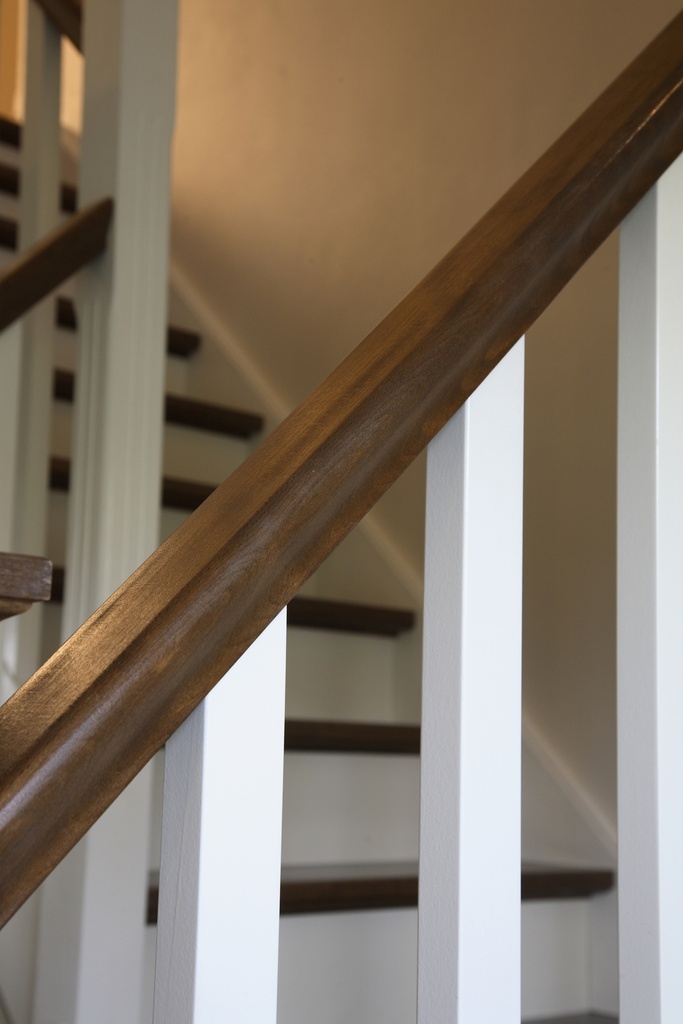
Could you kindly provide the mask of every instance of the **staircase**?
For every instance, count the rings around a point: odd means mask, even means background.
[[[338,369],[78,631],[3,709],[3,913],[6,920],[163,743],[175,774],[164,822],[165,864],[180,883],[160,888],[158,1000],[164,1024],[179,1003],[217,991],[221,1007],[248,991],[255,1004],[274,979],[273,943],[279,838],[280,750],[284,615],[275,618],[344,535],[431,439],[422,770],[419,982],[420,1020],[462,1018],[512,1019],[518,1012],[519,865],[518,812],[522,347],[514,342],[606,235],[639,205],[624,225],[623,362],[620,463],[620,749],[620,841],[621,977],[625,1019],[675,1021],[680,1014],[660,1013],[660,1004],[682,1006],[676,973],[667,971],[680,929],[679,834],[666,829],[676,820],[680,769],[680,673],[660,671],[660,647],[680,668],[680,646],[670,622],[683,564],[673,536],[680,522],[680,492],[657,489],[655,559],[649,557],[655,489],[643,481],[676,481],[680,470],[679,353],[671,323],[680,322],[680,301],[664,274],[654,290],[649,267],[672,265],[683,225],[681,164],[652,187],[683,147],[681,40],[683,17],[679,17]],[[382,764],[415,764],[415,737],[397,726],[391,676],[359,685],[337,645],[328,677],[319,671],[322,656],[306,654],[308,673],[291,672],[289,760],[316,758],[316,769],[285,785],[287,809],[281,889],[283,913],[280,1006],[284,1021],[305,1016],[288,991],[288,951],[300,946],[317,982],[329,951],[345,948],[358,973],[336,977],[352,992],[353,1004],[322,994],[313,1016],[378,1017],[376,958],[385,962],[392,1021],[412,1011],[411,972],[394,953],[390,935],[414,965],[415,930],[410,921],[415,882],[392,840],[387,871],[379,852],[394,811],[412,818],[405,786],[392,801],[372,799],[371,830],[331,835],[345,857],[332,856],[329,825],[292,810],[308,780],[327,812],[329,782],[348,797],[335,772],[371,756],[374,767],[358,788],[370,796]],[[206,967],[219,944],[204,943],[208,879],[217,880],[226,919],[234,899],[243,933],[230,928],[231,980]],[[548,871],[525,876],[522,887],[539,895],[604,891],[612,879]],[[83,481],[108,488],[107,513],[116,506],[116,460],[100,475],[83,470],[89,433],[80,429],[72,501],[84,497]],[[86,392],[93,408],[97,384],[126,364],[131,395],[137,392],[128,352],[108,370],[106,345],[91,345],[84,361],[99,367]],[[92,339],[106,342],[106,291],[92,281],[84,305]],[[69,498],[68,428],[55,430],[53,480]],[[204,721],[228,708],[211,738],[220,771],[200,769],[209,730]],[[229,780],[232,836],[216,811],[216,778]],[[239,866],[227,883],[202,866],[219,851]],[[185,953],[187,943],[204,948],[202,988]],[[403,662],[375,644],[402,644],[405,639],[371,637],[377,663]],[[131,249],[113,242],[105,260],[85,272],[96,276]],[[357,609],[346,593],[344,645],[371,639],[348,634]],[[550,960],[549,921],[535,915],[533,930]],[[93,3],[87,25],[106,26],[107,6]],[[83,584],[78,545],[72,545],[70,571]],[[56,389],[65,395],[80,383],[60,373]],[[208,820],[219,843],[195,843]],[[120,887],[116,898],[139,906],[137,890]],[[656,892],[638,874],[644,851]],[[294,972],[293,996],[315,987]],[[332,600],[316,616],[330,634]],[[669,318],[663,331],[649,314],[661,306]],[[231,685],[209,692],[232,665]],[[374,856],[355,857],[352,844],[372,848]],[[529,1018],[546,1018],[551,1009],[526,1008]],[[637,671],[644,650],[656,671]],[[111,431],[96,458],[112,455]],[[240,774],[251,760],[253,778],[243,787]],[[661,617],[649,593],[666,596]],[[487,981],[488,958],[495,962],[496,984]],[[126,232],[126,218],[116,218],[117,240]],[[124,467],[132,467],[136,453],[129,444]],[[365,724],[354,741],[351,717]],[[569,1019],[557,999],[555,1019]],[[585,915],[574,934],[589,933]],[[330,942],[318,923],[330,920]]]
[[[313,595],[331,586],[328,576],[312,584],[288,606],[288,624],[292,631],[285,733],[285,792],[281,913],[280,1023],[361,1019],[410,1023],[415,999],[419,726],[396,721],[393,697],[397,640],[416,627],[412,610]],[[228,475],[263,431],[264,416],[178,393],[186,382],[188,360],[202,359],[202,340],[196,331],[172,326],[168,331],[168,381],[175,390],[165,395],[166,471],[162,484],[162,536],[166,536],[215,489],[206,479],[219,480]],[[588,912],[587,900],[614,887],[612,870],[524,864],[520,883],[528,937],[524,951],[523,988],[526,1011],[539,1020],[539,1007],[581,1005],[586,993],[570,991],[573,983],[585,987],[577,938]],[[60,607],[65,587],[64,527],[70,479],[70,409],[77,384],[74,371],[78,318],[72,299],[60,294],[54,302],[55,346],[53,433],[49,480],[52,496],[48,547],[55,562],[50,606],[45,615],[43,659],[58,646]],[[7,212],[19,187],[19,176],[11,163],[0,163],[0,186]],[[147,925],[155,926],[158,900],[158,850],[150,869]],[[6,211],[0,221],[0,245],[11,250],[16,242],[16,224]],[[21,134],[12,123],[0,122],[0,139],[14,149]],[[550,919],[558,954],[555,963],[544,954],[548,923],[538,916]],[[63,210],[76,209],[75,189],[62,187]],[[610,1018],[577,1015],[552,1020],[581,1024]],[[389,572],[383,587],[389,592],[398,589]],[[157,783],[161,786],[162,764],[157,763]]]

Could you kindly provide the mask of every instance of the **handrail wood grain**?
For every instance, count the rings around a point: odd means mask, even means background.
[[[82,21],[83,13],[81,0],[35,0],[61,33],[67,36],[78,50],[82,52]]]
[[[6,920],[177,728],[325,558],[472,393],[575,272],[655,182],[683,148],[683,14],[679,16],[368,337],[207,501],[0,710],[0,853],[3,865],[0,920]]]
[[[104,198],[70,217],[37,243],[25,251],[0,272],[0,331],[5,328],[72,275],[104,251],[113,212],[113,200]]]

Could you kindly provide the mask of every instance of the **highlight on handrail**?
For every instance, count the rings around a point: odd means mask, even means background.
[[[0,331],[30,310],[34,305],[93,259],[102,253],[106,246],[107,236],[113,213],[113,200],[104,198],[75,214],[22,254],[0,272]]]
[[[183,721],[317,567],[464,402],[569,279],[650,188],[683,148],[683,18],[681,14],[334,372],[144,564],[0,710],[0,847],[3,863],[0,922],[9,917]]]
[[[68,37],[78,50],[82,50],[82,0],[36,0],[39,4],[61,32]]]

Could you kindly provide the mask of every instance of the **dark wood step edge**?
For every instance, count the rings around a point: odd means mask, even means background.
[[[190,427],[241,439],[247,439],[253,436],[263,428],[263,418],[256,414],[210,403],[180,395],[169,394],[165,395],[165,419],[167,423]],[[53,398],[72,403],[75,391],[75,374],[69,370],[55,369],[53,377]]]
[[[384,739],[367,732],[366,738],[352,738],[352,733],[361,727],[356,723],[318,723],[302,720],[292,727],[291,742],[300,744],[296,749],[346,749],[344,744],[356,744],[352,749],[385,752],[385,745],[397,744],[397,753],[419,753],[419,733],[412,733],[413,726],[364,726],[369,730],[399,730],[390,738],[388,732],[383,732]],[[307,613],[318,600],[324,606],[326,629],[350,632],[348,609],[355,606],[358,610],[356,617],[358,634],[367,634],[373,632],[377,636],[378,630],[369,630],[364,617],[383,612],[391,613],[387,616],[377,615],[377,621],[388,620],[387,631],[379,635],[395,636],[397,632],[391,619],[391,614],[401,616],[403,622],[414,613],[396,609],[387,609],[365,605],[351,606],[344,602],[297,597],[290,601],[288,607],[288,625],[296,627],[302,625],[302,617],[299,611],[300,604],[305,602]],[[70,471],[70,460],[52,457],[50,467],[50,485],[54,490],[68,491]],[[61,566],[55,566],[53,572],[53,602],[63,601],[65,569]],[[339,625],[335,623],[334,615],[336,606],[340,609]],[[193,485],[188,482],[172,480],[173,484],[188,483],[188,487],[194,486],[203,487],[208,485]],[[316,746],[325,739],[328,744],[323,747]],[[407,749],[398,749],[402,744]]]
[[[10,195],[19,196],[21,188],[21,176],[18,168],[0,162],[0,191]],[[60,187],[60,207],[63,213],[74,213],[77,208],[77,190],[73,184],[62,183]]]
[[[377,723],[349,722],[334,722],[288,718],[285,722],[285,750],[291,752],[325,752],[406,755],[420,755],[420,726]]]
[[[0,620],[27,611],[35,601],[48,601],[51,595],[52,573],[52,563],[47,559],[41,557],[8,553],[0,553]]]
[[[198,508],[215,489],[214,485],[191,481],[165,476],[162,481],[162,504],[164,508],[186,511],[193,511]],[[49,485],[51,489],[64,492],[70,489],[70,459],[54,456],[50,458],[49,475]]]
[[[417,726],[405,725],[369,725],[353,722],[316,722],[305,719],[291,721],[289,750],[311,751],[320,750],[354,750],[372,753],[420,754],[420,734]],[[343,617],[340,624],[336,625],[331,610],[339,603],[345,611],[350,607],[355,608],[355,620],[358,624],[358,633],[369,634],[364,616],[369,615],[373,621],[377,613],[386,610],[402,616],[414,614],[397,609],[386,609],[364,604],[350,605],[335,601],[325,601],[321,598],[318,603],[325,604],[327,629],[350,633],[348,614]],[[50,485],[56,490],[69,490],[70,465],[68,459],[53,458],[50,462]],[[55,565],[52,574],[52,601],[62,601],[65,584],[65,568],[61,565]],[[287,607],[287,626],[301,626],[301,616],[298,611],[299,603],[305,600],[307,608],[318,599],[294,597]],[[392,629],[381,636],[395,636],[396,632]]]
[[[281,885],[280,914],[285,915],[416,907],[418,896],[418,880],[416,871],[378,876],[371,872],[365,877],[344,877],[340,868],[340,877],[334,878],[303,880],[284,880]],[[522,901],[561,900],[587,898],[613,888],[614,873],[607,870],[579,869],[554,869],[543,872],[523,869],[521,879],[521,897]],[[154,878],[148,892],[147,924],[156,924],[158,905],[158,878]]]
[[[0,117],[0,143],[15,148],[19,148],[21,144],[21,138],[22,132],[20,124],[4,117]]]
[[[522,1024],[618,1024],[618,1018],[612,1015],[588,1011],[587,1012],[575,1014],[571,1013],[541,1019],[534,1017],[533,1020],[528,1019]]]
[[[0,247],[4,248],[11,251],[16,251],[18,244],[18,231],[16,222],[4,216],[0,216]]]
[[[195,332],[172,326],[167,329],[167,354],[187,358],[197,352],[201,345],[201,337]],[[61,296],[56,299],[55,318],[56,326],[69,330],[77,330],[77,317],[73,299]]]
[[[525,867],[522,874],[522,899],[530,901],[583,899],[609,891],[614,887],[615,876],[613,870],[606,868],[560,868],[552,866],[543,867],[535,865]]]
[[[314,598],[300,596],[289,604],[288,624],[306,628],[329,629],[384,636],[396,636],[413,628],[415,624],[415,614],[409,610]]]

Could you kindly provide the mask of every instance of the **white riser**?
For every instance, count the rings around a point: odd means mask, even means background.
[[[278,1010],[278,1024],[414,1024],[416,989],[417,913],[413,910],[382,911],[287,917],[281,920]]]
[[[418,854],[419,800],[419,758],[374,755],[311,754],[290,753],[285,756],[282,854],[285,865],[379,861],[416,861]]]
[[[352,721],[393,722],[398,720],[394,687],[397,652],[397,645],[394,639],[328,631],[293,628],[288,631],[286,714],[290,717],[302,717]]]
[[[350,1021],[377,1024],[415,1024],[417,912],[413,910],[379,911],[286,917],[281,920],[280,970],[278,1024],[346,1024]],[[554,1014],[581,1012],[589,1007],[589,966],[586,952],[589,903],[581,901],[524,904],[522,910],[522,1018],[530,1018]],[[495,984],[495,964],[490,964],[491,984]]]
[[[167,423],[164,433],[163,471],[166,475],[206,483],[220,483],[235,470],[247,455],[247,443],[241,439],[213,434],[209,432]],[[71,451],[73,404],[62,401],[54,401],[52,407],[52,436],[51,453],[56,456],[69,457]]]

